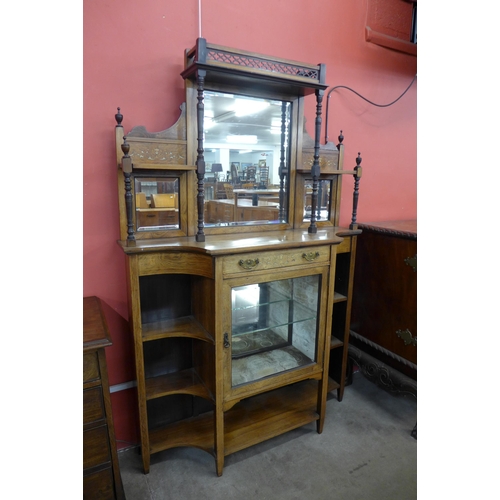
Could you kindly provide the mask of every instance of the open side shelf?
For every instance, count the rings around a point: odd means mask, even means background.
[[[176,337],[186,337],[201,340],[213,344],[214,342],[213,338],[193,316],[184,317],[148,323],[144,323],[142,326],[142,335],[143,341],[150,341],[163,338]]]
[[[194,368],[189,368],[178,372],[146,379],[146,399],[149,400],[165,396],[176,394],[187,394],[200,397],[213,402],[214,398],[206,386],[202,382]]]
[[[162,428],[150,431],[149,437],[150,441],[150,453],[156,453],[168,449],[177,447],[190,446],[199,448],[213,455],[214,435],[214,425],[213,410],[195,417],[179,421]]]
[[[334,336],[331,336],[330,349],[339,348],[337,347],[341,347],[345,344],[343,342]]]

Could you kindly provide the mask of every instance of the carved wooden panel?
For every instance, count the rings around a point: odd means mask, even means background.
[[[164,168],[169,165],[187,165],[187,142],[186,105],[184,102],[180,107],[180,115],[176,123],[167,129],[159,132],[150,132],[143,126],[136,126],[126,135],[128,144],[130,145],[130,155],[134,168],[154,168],[153,165],[160,165]]]
[[[140,168],[140,164],[156,164],[163,163],[171,165],[186,165],[187,161],[187,141],[174,141],[159,139],[132,138],[128,136],[127,139],[130,145],[130,150],[129,154],[132,159],[134,168]]]

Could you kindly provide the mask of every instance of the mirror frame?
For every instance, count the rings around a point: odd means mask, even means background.
[[[196,184],[197,214],[190,214],[190,224],[197,226],[196,241],[205,241],[205,234],[219,234],[224,233],[266,231],[288,229],[295,226],[295,176],[297,168],[297,161],[301,162],[301,137],[303,125],[304,107],[303,100],[306,95],[316,94],[316,109],[315,150],[314,161],[311,171],[316,186],[319,173],[319,136],[321,124],[321,103],[326,87],[326,65],[310,65],[288,60],[275,58],[207,43],[205,39],[198,38],[194,47],[185,53],[185,68],[181,75],[185,80],[187,119],[188,162],[196,165]],[[205,170],[203,130],[204,110],[204,90],[226,92],[253,97],[261,97],[276,100],[288,100],[292,102],[292,111],[290,121],[290,162],[287,180],[289,194],[288,199],[288,221],[284,223],[271,223],[230,227],[204,227],[204,190],[203,185]],[[314,234],[317,230],[313,217],[308,231]]]
[[[288,200],[287,211],[288,215],[287,222],[271,221],[264,224],[253,223],[249,224],[236,224],[232,226],[222,225],[204,225],[203,231],[206,235],[247,232],[286,230],[294,226],[295,186],[295,179],[299,137],[301,129],[298,125],[300,121],[299,109],[303,111],[302,98],[298,96],[274,92],[270,94],[268,90],[254,89],[250,91],[230,85],[222,85],[209,83],[205,86],[205,90],[243,95],[251,97],[270,99],[291,102],[288,155],[288,173],[285,180]],[[194,145],[197,131],[197,107],[198,93],[196,83],[190,80],[186,80],[186,103],[188,147],[188,162],[197,165],[197,149]],[[189,226],[197,227],[197,215],[196,210],[189,213],[190,218]],[[196,193],[196,173],[189,189]]]

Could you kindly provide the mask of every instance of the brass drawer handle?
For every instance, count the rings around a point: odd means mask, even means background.
[[[306,253],[303,253],[302,256],[304,259],[310,262],[314,261],[315,259],[319,257],[320,253],[318,252],[310,252]]]
[[[409,329],[405,329],[404,331],[402,330],[398,330],[396,331],[396,335],[403,340],[405,346],[408,345],[413,344],[411,345],[417,346],[417,337],[413,337],[412,334]]]
[[[239,265],[243,268],[247,270],[249,270],[254,268],[259,264],[259,260],[258,258],[256,259],[249,259],[243,260],[242,258],[239,262]]]
[[[408,257],[404,259],[404,261],[408,266],[412,267],[413,271],[416,272],[417,272],[417,255],[416,253],[414,257]]]

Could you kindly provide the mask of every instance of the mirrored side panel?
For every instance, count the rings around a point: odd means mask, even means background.
[[[316,221],[326,221],[330,220],[332,205],[332,180],[328,179],[323,179],[318,182],[318,201],[316,209]],[[304,179],[304,208],[303,221],[311,221],[312,199],[312,191],[313,183],[312,179]]]
[[[134,180],[136,230],[138,232],[163,230],[180,228],[179,203],[179,178],[175,176],[167,177],[144,177],[136,176]]]

